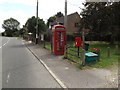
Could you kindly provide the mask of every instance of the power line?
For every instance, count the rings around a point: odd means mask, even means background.
[[[80,7],[82,6],[75,4],[70,3],[72,2],[68,2],[68,4],[76,7],[82,10],[83,8]]]

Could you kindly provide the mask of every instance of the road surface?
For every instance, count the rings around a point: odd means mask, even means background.
[[[45,68],[26,47],[22,41],[22,40],[16,38],[6,37],[2,37],[2,48],[1,47],[0,49],[2,49],[2,84],[2,88],[61,88],[59,84],[56,81],[49,73]]]

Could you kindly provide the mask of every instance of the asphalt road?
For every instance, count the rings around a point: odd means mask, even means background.
[[[35,57],[26,47],[23,43],[22,40],[14,38],[3,37],[2,40],[2,48],[1,47],[0,49],[2,49],[2,84],[2,88],[60,88],[60,86],[56,81],[49,73],[45,68]]]

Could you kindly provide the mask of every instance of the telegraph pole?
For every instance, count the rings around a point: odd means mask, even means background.
[[[64,25],[67,30],[67,0],[65,0],[65,12],[64,21]]]
[[[67,0],[65,0],[65,12],[64,21],[64,25],[66,29],[66,35],[67,33]],[[67,35],[65,36],[66,38],[66,42],[64,54],[65,54],[65,58],[67,58],[67,52],[66,54],[67,50]]]
[[[36,29],[36,39],[35,43],[38,44],[38,0],[37,0],[36,13],[37,22]]]

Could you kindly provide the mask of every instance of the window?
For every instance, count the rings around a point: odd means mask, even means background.
[[[75,23],[75,27],[79,27],[81,25],[79,23]]]

